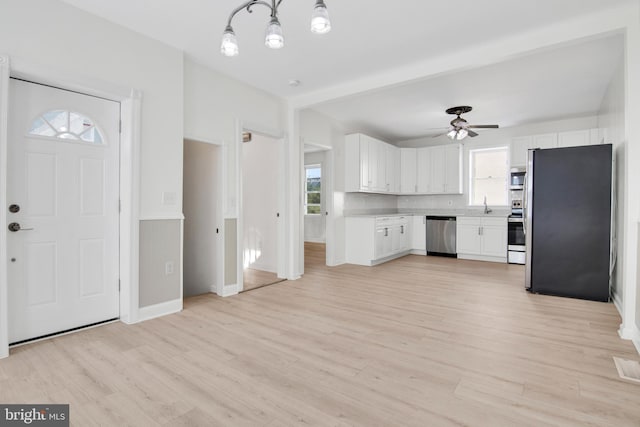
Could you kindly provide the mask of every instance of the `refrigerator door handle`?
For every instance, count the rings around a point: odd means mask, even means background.
[[[534,200],[533,199],[533,187],[535,150],[528,150],[528,156],[525,185],[526,190],[524,193],[525,200],[523,220],[524,220],[524,227],[526,254],[525,289],[531,289],[532,285],[532,262],[532,217]]]

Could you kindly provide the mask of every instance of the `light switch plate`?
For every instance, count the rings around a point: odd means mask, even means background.
[[[162,195],[162,204],[166,206],[175,206],[177,203],[177,193],[175,192],[163,192]]]

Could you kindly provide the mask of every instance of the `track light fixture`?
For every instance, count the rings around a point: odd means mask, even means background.
[[[271,12],[271,18],[266,30],[265,39],[265,45],[272,49],[281,49],[284,45],[284,38],[281,25],[278,19],[278,9],[283,0],[272,0],[270,5],[268,1],[258,0],[251,0],[236,8],[231,14],[222,37],[221,50],[222,54],[229,57],[237,56],[239,52],[238,42],[234,31],[231,24],[233,19],[237,13],[244,9],[249,13],[253,12],[252,8],[256,5],[262,5],[268,7]],[[327,34],[331,29],[331,25],[327,9],[324,0],[317,0],[312,15],[310,28],[313,33],[320,34]]]

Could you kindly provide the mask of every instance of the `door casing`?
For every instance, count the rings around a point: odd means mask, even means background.
[[[7,197],[7,165],[9,86],[9,78],[14,77],[42,84],[109,99],[121,103],[120,196],[121,203],[119,236],[120,266],[120,321],[129,324],[136,323],[139,319],[139,304],[138,300],[139,288],[139,236],[140,152],[140,136],[142,92],[134,88],[124,88],[112,85],[103,81],[83,78],[73,75],[63,74],[42,66],[21,62],[12,66],[9,55],[0,55],[0,358],[9,357],[7,290]]]

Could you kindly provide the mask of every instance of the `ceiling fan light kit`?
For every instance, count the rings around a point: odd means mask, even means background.
[[[263,0],[250,0],[235,9],[231,14],[222,37],[221,52],[224,56],[231,57],[239,55],[239,48],[236,35],[231,24],[235,15],[244,9],[249,13],[253,12],[253,6],[258,5],[263,5],[270,9],[271,13],[271,18],[266,30],[265,39],[265,45],[272,49],[281,49],[284,45],[284,37],[281,25],[278,19],[278,9],[283,0],[271,0],[271,3]],[[323,0],[317,0],[312,15],[310,28],[313,33],[320,34],[327,34],[331,29],[331,24],[326,6]]]
[[[451,140],[460,141],[466,138],[467,136],[474,137],[480,135],[472,130],[472,128],[489,129],[495,129],[499,128],[499,125],[469,125],[467,121],[460,116],[473,110],[471,106],[459,106],[447,109],[445,113],[458,116],[450,122],[451,126],[446,134]]]

